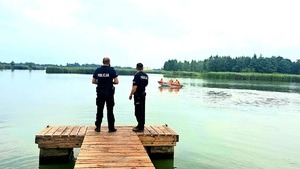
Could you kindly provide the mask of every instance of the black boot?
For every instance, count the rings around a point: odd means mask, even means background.
[[[100,130],[101,132],[100,127],[96,127],[94,130],[96,131],[94,132],[100,132]]]

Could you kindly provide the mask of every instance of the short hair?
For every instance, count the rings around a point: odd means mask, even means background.
[[[106,64],[110,64],[110,59],[108,57],[104,57],[103,60],[103,62],[101,63]]]
[[[143,70],[143,64],[141,63],[137,63],[136,68],[138,70]]]

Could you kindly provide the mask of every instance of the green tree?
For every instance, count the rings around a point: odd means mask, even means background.
[[[291,73],[292,69],[292,62],[288,59],[283,59],[279,61],[278,64],[278,72],[281,73]]]
[[[179,65],[177,60],[175,59],[171,60],[168,60],[168,61],[164,63],[164,68],[163,66],[164,70],[174,71],[178,71],[179,69]]]
[[[294,74],[300,74],[300,59],[297,60],[297,61],[293,63],[292,72]]]
[[[11,65],[11,69],[14,69],[15,67],[15,62],[13,61],[9,64]]]
[[[232,71],[235,72],[243,72],[243,70],[246,70],[248,68],[251,61],[251,59],[252,58],[243,56],[241,57],[236,57],[235,60],[235,65],[232,67]]]

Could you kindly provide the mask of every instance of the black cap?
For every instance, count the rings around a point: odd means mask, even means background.
[[[136,68],[136,69],[141,70],[143,70],[143,64],[141,63],[137,63]]]

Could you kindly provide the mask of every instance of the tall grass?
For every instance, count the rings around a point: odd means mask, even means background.
[[[153,73],[164,74],[165,77],[190,77],[208,79],[213,79],[236,80],[240,80],[263,81],[286,82],[295,82],[300,83],[300,75],[284,74],[274,74],[252,73],[246,73],[224,72],[202,72],[204,73],[197,72],[175,71],[152,70],[145,70],[146,73]],[[87,74],[93,74],[96,69],[96,67],[69,67],[56,66],[52,67],[47,67],[46,72],[47,73],[66,73]],[[117,71],[119,75],[134,75],[136,71],[135,69],[116,68],[116,72]]]
[[[97,67],[70,67],[56,66],[46,67],[46,73],[65,73],[82,74],[93,74]],[[121,68],[115,68],[115,69],[119,75],[133,75],[137,72],[136,71],[135,69]],[[164,72],[161,70],[145,70],[146,73],[150,73],[161,74]]]
[[[300,83],[300,75],[286,74],[276,74],[256,73],[245,73],[225,72],[205,72],[201,73],[197,72],[192,72],[176,71],[172,72],[170,71],[163,74],[167,77],[191,77],[207,79],[215,79],[234,80],[242,80],[261,81],[265,81],[284,82],[295,82]]]
[[[286,82],[300,82],[300,75],[284,74],[275,74],[257,73],[242,73],[224,72],[208,72],[206,73],[202,73],[202,78],[213,79],[227,79],[242,80],[267,81]]]
[[[91,68],[79,67],[69,67],[55,66],[51,66],[46,68],[46,73],[68,73],[85,74],[93,74],[93,72],[94,72],[96,68],[92,68],[91,66]]]
[[[45,67],[41,66],[34,66],[30,67],[26,65],[14,65],[12,68],[10,64],[0,64],[0,69],[8,69],[23,70],[45,70]]]
[[[197,72],[193,72],[179,71],[166,71],[163,73],[165,77],[202,77],[202,74]]]

